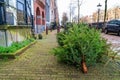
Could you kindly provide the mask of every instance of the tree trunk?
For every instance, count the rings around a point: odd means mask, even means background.
[[[85,56],[83,56],[83,58],[81,62],[82,68],[83,73],[87,73],[88,71],[85,61]]]
[[[107,13],[107,0],[105,0],[105,7],[104,18],[104,25],[105,25]]]
[[[86,64],[83,60],[82,63],[82,69],[83,73],[87,73],[88,71]]]

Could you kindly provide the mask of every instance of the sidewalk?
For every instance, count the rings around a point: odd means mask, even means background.
[[[120,77],[119,75],[113,76],[112,76],[108,74],[104,75],[103,72],[101,72],[98,67],[89,68],[88,74],[84,74],[80,71],[82,70],[78,70],[74,67],[73,67],[58,63],[56,57],[53,55],[49,53],[51,49],[57,46],[56,37],[56,31],[54,31],[50,33],[43,39],[42,40],[38,40],[36,44],[32,46],[16,59],[14,60],[4,61],[0,60],[0,80],[114,80],[118,80]],[[97,71],[98,69],[99,71]]]

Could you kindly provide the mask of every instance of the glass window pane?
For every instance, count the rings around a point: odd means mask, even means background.
[[[24,3],[24,0],[16,0],[22,3]]]
[[[118,24],[120,24],[120,21],[118,21]]]
[[[14,5],[14,1],[13,0],[9,0],[9,5],[13,5],[12,6]]]
[[[14,18],[13,13],[10,12],[6,12],[6,20],[7,24],[14,25]]]
[[[17,6],[18,4],[18,10],[22,10],[23,12],[24,8],[24,5],[23,4],[18,2]]]
[[[3,6],[0,5],[0,24],[3,24],[5,20],[4,10]]]
[[[22,25],[25,24],[24,15],[24,4],[18,1],[17,4],[17,17],[18,25]]]
[[[27,14],[28,24],[31,24],[30,19],[30,8],[27,7]]]
[[[31,0],[27,0],[27,2],[30,6],[31,4]]]

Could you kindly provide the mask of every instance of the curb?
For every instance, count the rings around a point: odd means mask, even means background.
[[[24,52],[29,48],[31,48],[29,47],[33,45],[38,41],[34,40],[36,41],[32,42],[24,47],[20,49],[13,53],[5,53],[7,54],[3,53],[5,54],[0,54],[0,59],[6,59],[4,58],[10,59],[14,59],[18,56],[22,54]]]

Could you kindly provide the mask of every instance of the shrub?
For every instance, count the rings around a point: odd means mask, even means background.
[[[102,38],[100,34],[101,34],[100,31],[93,29],[88,28],[88,26],[84,24],[79,24],[81,25],[75,25],[69,29],[67,33],[61,32],[62,33],[58,33],[57,38],[57,42],[58,40],[59,47],[53,49],[53,53],[57,56],[59,61],[66,62],[64,63],[71,64],[76,66],[80,66],[81,65],[81,61],[84,57],[85,59],[85,61],[88,66],[91,65],[95,64],[96,63],[101,60],[102,56],[108,52],[110,48],[108,44],[107,46],[106,40]]]
[[[42,34],[38,34],[38,39],[42,39]]]
[[[59,45],[62,46],[65,44],[62,42],[65,38],[65,36],[64,32],[61,32],[57,34],[57,40]]]
[[[69,29],[69,28],[73,27],[73,23],[69,22],[66,24],[67,29]]]
[[[24,41],[20,42],[13,42],[11,46],[7,47],[4,47],[0,46],[0,53],[12,53],[23,47],[24,47],[30,43],[34,41],[34,39],[30,38],[32,39],[28,39]]]

